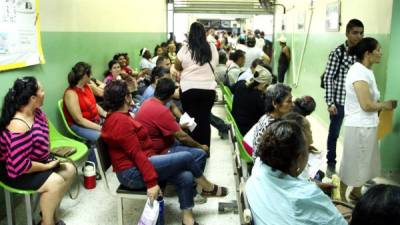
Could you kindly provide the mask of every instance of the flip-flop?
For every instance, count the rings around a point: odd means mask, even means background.
[[[219,186],[215,184],[212,191],[207,191],[203,189],[201,193],[201,195],[205,196],[206,197],[223,197],[227,195],[228,193],[228,189],[225,187]]]

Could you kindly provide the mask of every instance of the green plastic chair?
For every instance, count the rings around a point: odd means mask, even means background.
[[[233,96],[229,88],[230,87],[228,87],[224,85],[222,85],[223,89],[222,87],[224,98],[224,99],[227,105],[229,110],[232,111],[233,100]]]
[[[86,141],[86,139],[76,134],[70,127],[68,123],[64,114],[63,107],[63,99],[60,99],[58,102],[58,108],[63,121],[65,127],[69,133],[70,134],[74,137],[81,141]]]
[[[224,88],[227,96],[229,96],[232,100],[233,96],[233,95],[229,87],[224,85]]]
[[[11,193],[20,194],[24,195],[25,203],[26,216],[27,220],[27,225],[34,225],[33,216],[33,211],[31,200],[31,195],[38,193],[34,190],[25,190],[13,188],[0,181],[0,186],[4,189],[6,208],[7,221],[7,225],[15,225],[16,223],[15,219],[15,215],[13,203],[13,199]]]
[[[245,149],[243,145],[243,137],[238,127],[232,114],[227,105],[225,105],[226,112],[227,116],[227,120],[233,125],[233,129],[234,129],[236,143],[237,143],[240,154],[240,156],[244,161],[248,163],[253,162],[253,158],[252,157]]]
[[[77,152],[67,157],[71,160],[75,162],[80,160],[85,157],[88,152],[88,148],[85,144],[81,142],[64,136],[60,133],[57,130],[50,120],[48,120],[49,134],[50,149],[52,149],[58,147],[64,147],[68,146],[75,147]]]

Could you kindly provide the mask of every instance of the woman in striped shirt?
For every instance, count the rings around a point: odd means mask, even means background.
[[[0,180],[11,187],[28,190],[35,190],[40,193],[40,207],[42,214],[42,218],[41,225],[59,225],[66,224],[61,220],[55,220],[55,212],[59,205],[66,191],[68,190],[75,175],[75,169],[73,165],[69,163],[61,163],[57,160],[53,160],[49,153],[49,133],[46,116],[40,108],[43,104],[44,96],[44,92],[42,87],[34,77],[23,77],[16,80],[13,86],[8,92],[4,98],[0,121]]]

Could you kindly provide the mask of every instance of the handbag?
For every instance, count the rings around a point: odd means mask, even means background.
[[[159,202],[156,200],[153,201],[153,204],[151,204],[149,199],[146,200],[145,206],[139,221],[138,224],[139,225],[156,225],[159,214]]]
[[[64,158],[66,158],[75,153],[76,152],[76,148],[71,146],[63,146],[61,147],[56,147],[51,149],[51,152],[57,156]]]

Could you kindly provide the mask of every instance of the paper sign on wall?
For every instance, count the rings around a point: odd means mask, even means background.
[[[39,17],[39,0],[0,0],[0,71],[8,70],[43,63],[45,62],[41,43]]]

